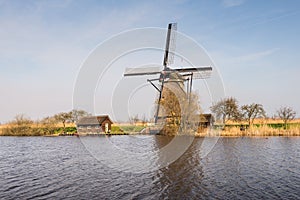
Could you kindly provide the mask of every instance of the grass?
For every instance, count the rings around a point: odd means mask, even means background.
[[[209,136],[234,137],[240,137],[245,136],[252,137],[256,137],[277,136],[300,136],[300,127],[299,125],[295,125],[288,127],[290,128],[284,129],[282,126],[281,128],[269,126],[270,125],[262,125],[260,126],[252,126],[243,131],[242,132],[238,126],[226,126],[223,130],[215,131],[211,131],[208,129],[205,130],[196,134],[196,136],[202,137]]]
[[[5,125],[1,125],[0,128],[0,136],[42,136],[57,135],[63,133],[69,134],[73,134],[77,131],[76,127],[66,126],[65,128],[57,126],[57,125],[46,126],[33,124],[17,125],[11,124],[7,124]]]
[[[126,133],[132,134],[133,133],[138,133],[145,128],[145,126],[141,126],[129,125],[123,125],[125,126],[120,125],[120,128]]]
[[[55,136],[63,134],[64,135],[71,135],[77,132],[77,131],[76,127],[68,124],[67,123],[65,128],[64,128],[58,124],[56,124],[52,126],[43,126],[41,125],[37,126],[36,124],[21,125],[15,125],[8,124],[4,125],[0,125],[0,136]],[[145,127],[143,126],[128,125],[120,126],[116,125],[112,125],[110,134],[116,135],[131,134],[138,133]]]
[[[209,129],[205,129],[200,132],[194,134],[199,137],[210,136],[235,137],[247,136],[251,137],[278,136],[300,136],[300,120],[298,119],[289,123],[287,129],[284,129],[284,124],[278,120],[255,121],[256,123],[252,126],[243,131],[240,130],[241,124],[245,125],[247,123],[236,124],[238,123],[230,123],[226,125],[224,129],[217,131],[209,131]],[[23,125],[19,126],[7,124],[5,125],[0,125],[0,136],[49,136],[58,135],[64,132],[70,134],[74,134],[77,130],[74,124],[67,124],[65,128],[55,124],[54,126],[31,125]],[[146,126],[141,125],[123,124],[116,124],[112,126],[111,134],[117,135],[128,134],[137,134],[141,132]]]
[[[111,133],[114,134],[123,134],[124,132],[125,131],[118,126],[114,125],[112,125],[111,129]]]

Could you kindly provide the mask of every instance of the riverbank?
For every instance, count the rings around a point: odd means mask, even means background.
[[[258,137],[281,136],[289,137],[294,136],[300,136],[300,125],[295,123],[293,124],[289,124],[289,126],[286,130],[283,126],[277,124],[272,126],[268,125],[256,125],[246,128],[240,128],[244,126],[234,124],[226,125],[224,129],[211,128],[203,129],[193,135],[196,137],[246,137]],[[39,126],[41,127],[33,126],[22,126],[0,125],[0,136],[64,136],[77,136],[77,130],[75,126],[59,127],[55,126],[49,127]],[[117,126],[112,126],[112,129],[110,133],[102,134],[96,134],[99,135],[132,135],[145,134],[140,132],[146,127],[142,126],[127,125],[125,126],[119,125]],[[96,135],[94,134],[88,134],[91,135]]]
[[[286,129],[282,128],[284,127],[278,128],[274,128],[267,125],[264,125],[260,126],[253,126],[246,129],[241,129],[241,128],[237,126],[233,126],[225,127],[225,128],[221,130],[215,129],[216,130],[211,129],[207,129],[201,132],[195,134],[195,136],[200,137],[214,136],[227,137],[246,137],[244,136],[251,137],[264,137],[269,136],[267,137],[274,136],[283,136],[287,137],[294,136],[300,136],[300,127],[298,126],[290,127]]]
[[[0,126],[0,136],[55,136],[63,134],[70,135],[72,135],[77,132],[76,127],[72,127],[68,126],[69,127],[50,126],[46,126],[33,124],[25,125],[15,125],[7,124],[9,125],[4,125]]]
[[[0,125],[0,136],[47,136],[51,137],[60,136],[78,136],[77,129],[74,125],[75,124],[66,124],[66,126],[61,128],[60,124],[50,125],[52,126],[46,126],[33,124],[23,125],[18,125],[6,124],[4,125]],[[90,133],[86,135],[120,135],[139,134],[139,132],[145,127],[143,126],[125,125],[123,126],[113,125],[111,130],[110,133],[106,133],[96,134]]]

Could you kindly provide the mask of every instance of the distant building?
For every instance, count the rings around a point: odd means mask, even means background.
[[[103,115],[101,116],[95,116],[83,117],[79,119],[76,125],[78,134],[101,134],[110,133],[111,131],[111,124],[113,123],[110,119],[108,115]]]
[[[199,122],[199,127],[200,129],[207,128],[213,125],[214,121],[214,119],[212,115],[210,114],[200,114],[199,119],[200,117]]]

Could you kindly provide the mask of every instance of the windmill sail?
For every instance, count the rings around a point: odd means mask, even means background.
[[[163,64],[166,67],[174,62],[174,53],[176,46],[177,23],[171,23],[168,25],[168,29],[166,43],[164,59]]]
[[[197,67],[183,68],[172,69],[173,71],[182,72],[180,73],[185,72],[193,72],[208,71],[212,71],[212,67],[208,66],[203,67],[205,66],[201,67]]]
[[[203,66],[201,67],[184,68],[178,69],[172,69],[172,70],[177,72],[181,74],[182,75],[190,75],[192,72],[193,76],[193,79],[205,79],[210,77],[212,72],[212,67],[210,66]]]
[[[206,79],[211,77],[212,71],[200,71],[198,72],[194,72],[193,75],[193,79]]]
[[[132,76],[149,75],[160,74],[161,72],[161,71],[160,67],[146,67],[142,68],[126,68],[125,71],[124,76]]]

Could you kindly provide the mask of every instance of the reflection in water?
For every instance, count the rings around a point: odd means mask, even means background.
[[[167,167],[161,169],[156,172],[156,178],[154,181],[155,188],[156,188],[160,191],[159,196],[161,198],[167,198],[174,199],[181,198],[185,199],[193,197],[198,198],[204,197],[204,194],[206,190],[203,185],[200,191],[199,185],[201,185],[203,173],[200,161],[200,156],[198,150],[202,143],[203,139],[195,139],[192,144],[187,150],[179,159],[172,163]],[[172,137],[159,136],[155,138],[159,148],[165,145],[173,139]]]
[[[41,199],[65,198],[80,199],[185,199],[300,199],[300,137],[287,138],[281,137],[257,138],[220,138],[211,152],[205,157],[201,157],[203,138],[195,138],[192,144],[180,158],[167,166],[157,170],[140,173],[125,172],[116,169],[116,160],[120,155],[103,151],[109,141],[122,150],[124,159],[122,165],[132,166],[125,152],[137,152],[136,156],[143,155],[151,163],[159,163],[158,154],[154,153],[147,157],[148,152],[155,152],[171,141],[169,137],[159,136],[143,136],[139,137],[127,136],[113,136],[109,138],[103,137],[86,137],[87,140],[98,141],[94,144],[99,145],[99,159],[102,155],[110,155],[112,167],[96,159],[86,150],[80,139],[73,137],[58,137],[54,138],[42,137],[0,137],[0,199],[28,199],[32,198]],[[143,164],[137,163],[137,167],[143,167]]]
[[[117,171],[129,173],[146,173],[155,171],[161,168],[166,167],[178,159],[186,152],[193,142],[194,137],[186,136],[176,136],[172,138],[169,138],[165,136],[156,136],[152,135],[147,137],[141,136],[117,137],[110,137],[109,139],[104,137],[80,137],[81,141],[92,156],[103,164]]]

